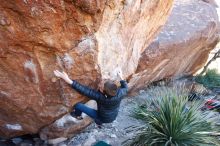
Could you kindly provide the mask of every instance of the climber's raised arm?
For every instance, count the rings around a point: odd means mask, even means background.
[[[119,91],[121,95],[122,96],[126,95],[128,91],[128,86],[126,80],[124,80],[121,69],[119,71],[118,69],[117,76],[119,77],[121,86],[120,87]]]
[[[87,96],[88,97],[97,101],[97,99],[98,101],[100,97],[103,96],[102,93],[93,89],[88,87],[88,86],[83,85],[74,80],[71,80],[68,75],[64,72],[61,72],[57,70],[54,71],[55,76],[61,78],[66,82],[71,85],[71,87],[83,95]]]

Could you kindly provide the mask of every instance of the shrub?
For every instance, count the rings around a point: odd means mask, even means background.
[[[137,134],[132,140],[130,145],[135,146],[146,146],[144,145],[163,146],[190,146],[213,145],[218,143],[213,137],[203,133],[210,132],[214,129],[210,122],[207,122],[207,118],[206,114],[200,111],[201,103],[194,103],[190,107],[187,102],[187,93],[182,90],[182,91],[175,89],[167,88],[163,87],[158,90],[154,91],[155,95],[154,95],[148,100],[144,104],[137,106],[133,113],[133,116],[143,121],[144,123],[143,127],[137,127],[133,130],[138,130]]]
[[[220,88],[220,75],[217,71],[216,69],[210,69],[212,70],[207,70],[206,74],[204,75],[200,75],[196,76],[195,81],[196,79],[196,83],[197,82],[204,85],[206,87],[210,88],[210,89],[218,87],[216,88]]]

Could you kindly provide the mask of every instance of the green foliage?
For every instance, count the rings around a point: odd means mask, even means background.
[[[209,132],[213,130],[211,123],[207,122],[207,118],[206,114],[205,114],[200,111],[201,103],[193,103],[192,106],[187,105],[187,97],[184,91],[179,92],[175,89],[163,88],[153,92],[157,93],[151,97],[153,98],[147,100],[144,104],[137,106],[133,113],[134,117],[143,121],[144,122],[144,126],[140,128],[136,128],[135,130],[139,129],[138,130],[137,136],[132,139],[130,145],[135,146],[146,146],[150,145],[155,146],[191,146],[214,145],[217,143],[214,138],[204,133],[205,132]]]
[[[200,75],[196,76],[195,81],[196,79],[196,83],[197,82],[204,85],[206,87],[210,88],[214,88],[219,87],[220,89],[220,75],[217,71],[216,69],[211,69],[213,70],[207,70],[206,74],[204,75]]]

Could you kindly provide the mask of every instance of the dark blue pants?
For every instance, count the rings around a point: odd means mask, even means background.
[[[97,110],[93,109],[89,107],[84,104],[80,103],[77,103],[74,107],[75,111],[75,115],[77,116],[81,116],[82,112],[86,114],[94,120],[96,124],[101,125],[102,123],[98,116]]]

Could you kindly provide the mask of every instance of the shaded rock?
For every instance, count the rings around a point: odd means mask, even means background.
[[[20,138],[13,138],[12,141],[14,144],[18,144],[22,142],[23,140]]]
[[[53,74],[53,69],[65,70],[72,78],[77,80],[96,89],[104,78],[115,78],[114,68],[119,67],[124,70],[124,76],[127,77],[134,73],[137,67],[140,55],[152,40],[166,20],[170,11],[173,0],[138,1],[134,0],[127,1],[121,0],[73,0],[33,1],[29,0],[17,1],[12,1],[0,0],[0,99],[0,137],[12,137],[29,133],[36,133],[43,127],[50,124],[57,119],[68,113],[72,106],[79,101],[87,101],[88,99],[79,95],[76,91],[72,91],[64,82],[56,79]]]
[[[215,0],[201,0],[208,3],[214,6],[214,7],[218,7],[218,5]]]
[[[44,128],[40,131],[40,135],[41,139],[46,141],[50,144],[57,144],[62,142],[73,136],[79,132],[83,129],[87,127],[92,121],[92,119],[85,114],[82,114],[83,119],[82,120],[78,120],[70,115],[71,114],[68,114],[59,119],[49,126],[48,126]],[[95,101],[93,100],[91,100],[87,102],[86,105],[94,109],[97,109],[97,105]]]
[[[11,140],[0,140],[0,146],[16,146],[16,144]]]
[[[216,45],[219,39],[218,33],[220,28],[219,27],[219,22],[217,12],[215,8],[211,5],[205,2],[198,0],[176,0],[172,11],[169,19],[159,35],[147,49],[143,52],[136,71],[136,74],[132,75],[129,83],[131,88],[130,92],[133,93],[153,81],[160,80],[164,78],[177,77],[194,74],[199,69],[205,64],[208,58],[209,53]]]
[[[194,82],[193,82],[191,90],[191,92],[199,93],[204,94],[209,92],[207,88],[206,88],[201,84]]]
[[[34,146],[34,142],[30,140],[26,140],[22,141],[19,145],[20,146]]]

